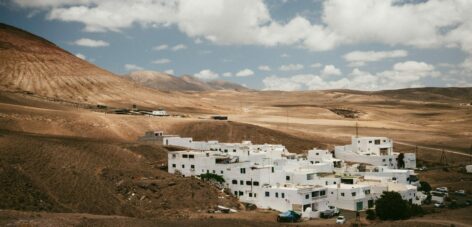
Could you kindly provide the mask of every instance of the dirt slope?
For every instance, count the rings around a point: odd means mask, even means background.
[[[0,189],[0,209],[9,209],[66,212],[73,212],[114,215],[136,216],[140,217],[159,214],[168,216],[185,215],[187,211],[205,210],[221,203],[233,207],[239,206],[232,197],[225,197],[216,188],[196,179],[178,177],[159,169],[162,163],[166,163],[166,150],[158,146],[129,143],[119,143],[80,138],[37,135],[0,130],[0,181],[2,185]]]
[[[57,100],[66,100],[72,102],[90,103],[94,104],[99,103],[114,105],[127,105],[136,104],[148,106],[197,106],[195,102],[186,98],[181,94],[162,93],[152,89],[141,86],[98,67],[71,54],[52,43],[44,39],[22,30],[5,24],[0,24],[0,91],[22,91],[39,96]]]

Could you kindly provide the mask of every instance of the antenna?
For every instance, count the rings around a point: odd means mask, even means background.
[[[356,129],[356,138],[358,138],[358,124],[357,120],[355,125]]]

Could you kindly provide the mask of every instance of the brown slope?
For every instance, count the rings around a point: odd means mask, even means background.
[[[75,56],[44,39],[22,30],[5,24],[0,24],[0,91],[25,91],[43,97],[76,102],[115,104],[124,104],[128,106],[132,103],[149,106],[173,106],[175,102],[174,95],[161,93],[155,90],[143,87],[121,77],[115,75]],[[185,106],[191,106],[192,102],[180,96],[179,104]]]
[[[194,211],[201,209],[207,209],[221,204],[237,208],[238,204],[233,197],[220,198],[221,194],[215,187],[193,178],[184,178],[173,175],[159,169],[160,165],[167,162],[167,151],[160,146],[129,143],[121,143],[81,138],[42,135],[14,132],[0,129],[0,182],[2,186],[0,190],[0,209],[67,212],[135,216],[141,217],[158,215],[162,217],[180,215],[183,210]]]

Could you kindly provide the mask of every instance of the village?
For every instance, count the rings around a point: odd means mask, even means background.
[[[322,217],[332,217],[339,214],[341,210],[358,212],[373,208],[384,191],[398,192],[404,200],[411,204],[421,205],[428,197],[424,192],[418,190],[420,182],[416,172],[416,157],[414,153],[398,153],[393,151],[393,141],[385,137],[363,137],[353,136],[351,144],[340,146],[335,146],[334,152],[313,148],[305,154],[290,153],[283,145],[273,144],[254,144],[250,141],[243,141],[239,143],[223,143],[216,141],[194,141],[190,138],[173,135],[166,135],[161,131],[151,131],[139,139],[143,141],[156,141],[165,146],[170,146],[181,148],[168,153],[168,172],[187,177],[199,177],[218,176],[223,178],[220,186],[228,190],[243,203],[252,204],[261,209],[270,209],[285,213],[296,212],[304,219],[314,219]],[[447,189],[436,189],[430,199],[440,205],[444,203],[444,199],[447,195]]]

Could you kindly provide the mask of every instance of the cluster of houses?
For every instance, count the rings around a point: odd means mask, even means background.
[[[223,177],[225,181],[224,186],[229,189],[241,202],[253,204],[260,208],[274,209],[283,212],[289,210],[301,212],[303,217],[314,218],[319,217],[321,213],[334,207],[355,211],[365,210],[374,206],[374,202],[385,191],[394,191],[400,193],[403,199],[416,204],[420,204],[422,199],[417,191],[418,178],[412,169],[416,168],[415,154],[401,154],[393,152],[393,140],[383,137],[353,137],[350,145],[335,147],[334,154],[327,150],[313,149],[304,154],[290,153],[283,145],[265,144],[252,144],[249,140],[241,143],[221,143],[217,141],[194,141],[190,138],[184,138],[177,136],[167,136],[160,132],[153,133],[163,144],[181,147],[181,150],[168,152],[168,173],[179,174],[186,176],[197,176],[207,173],[217,174]],[[402,168],[398,168],[400,161]]]

